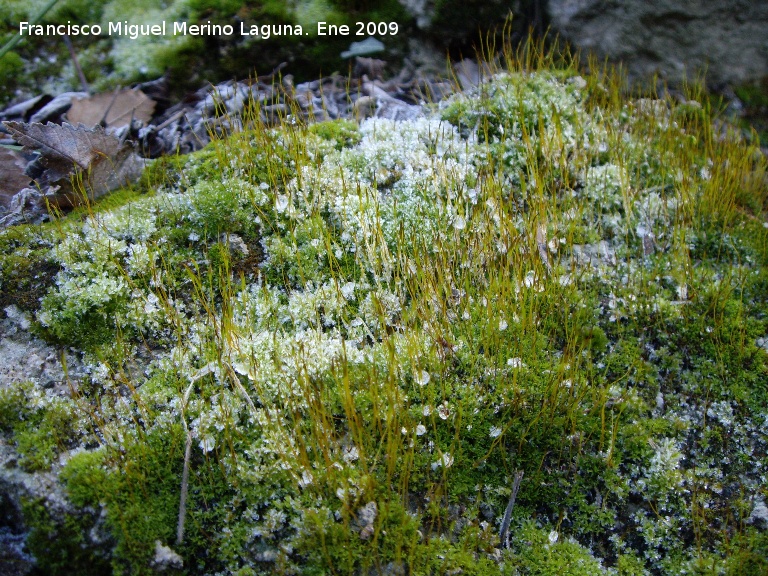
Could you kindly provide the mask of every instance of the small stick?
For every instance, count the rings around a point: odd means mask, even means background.
[[[185,409],[196,380],[210,373],[212,370],[210,364],[205,366],[192,376],[190,384],[186,390],[182,399],[181,408],[181,418],[184,429],[186,433],[186,443],[182,479],[177,530],[177,544],[182,544],[184,533],[184,527],[186,511],[186,502],[188,490],[189,464],[191,454],[192,434],[187,425],[185,417]]]
[[[270,74],[262,76],[257,76],[257,81],[272,81],[279,72],[289,64],[286,62],[282,62],[275,67]]]
[[[159,125],[153,127],[155,131],[160,131],[174,122],[184,116],[185,112],[184,110],[179,110],[173,114],[167,119]]]
[[[81,83],[84,92],[90,93],[87,82],[74,50],[74,48],[68,35],[63,35],[64,41],[68,49]]]
[[[183,470],[181,490],[179,510],[177,529],[177,544],[182,544],[183,540],[186,509],[186,502],[188,490],[189,463],[191,452],[192,436],[191,431],[187,430],[187,435]]]
[[[516,471],[513,484],[511,495],[506,508],[502,523],[500,534],[500,540],[505,548],[509,548],[509,530],[511,519],[511,514],[515,504],[516,496],[519,490],[520,483],[523,477],[524,473],[523,471]]]
[[[102,118],[99,123],[99,125],[105,128],[107,127],[107,117],[119,94],[121,87],[122,86],[118,86],[115,90],[113,94],[112,98],[104,113]]]

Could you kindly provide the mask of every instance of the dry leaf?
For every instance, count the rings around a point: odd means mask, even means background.
[[[75,99],[66,115],[67,121],[74,125],[82,123],[87,126],[94,126],[101,125],[105,127],[118,128],[128,125],[132,119],[139,120],[146,124],[151,120],[156,103],[139,90],[125,89],[118,91],[99,94],[85,98]]]
[[[74,126],[69,124],[57,125],[50,122],[46,125],[14,122],[4,122],[14,139],[27,149],[40,151],[43,174],[37,181],[40,186],[60,186],[61,190],[52,201],[61,208],[78,204],[78,194],[74,193],[71,183],[73,176],[82,176],[90,198],[95,199],[107,192],[131,182],[140,176],[145,162],[134,153],[134,144],[122,142],[99,126],[91,129],[81,126]]]
[[[25,174],[25,170],[27,161],[21,153],[4,147],[0,147],[0,209],[9,207],[11,198],[18,192],[30,184],[31,178]]]

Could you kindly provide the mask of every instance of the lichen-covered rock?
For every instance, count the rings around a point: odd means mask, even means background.
[[[624,0],[620,2],[606,2],[602,0],[548,0],[547,9],[553,30],[581,50],[594,52],[615,62],[621,62],[633,76],[647,78],[656,73],[671,81],[692,80],[705,70],[710,84],[737,83],[759,79],[768,75],[768,43],[765,32],[768,27],[768,3],[751,0],[726,0],[715,2],[700,0]]]
[[[30,332],[31,319],[13,304],[4,309],[5,318],[0,321],[0,388],[4,388],[15,382],[29,380],[42,387],[60,394],[69,392],[69,384],[79,382],[85,375],[84,366],[81,360],[69,350],[61,349],[51,345]],[[66,364],[66,373],[62,363],[63,356]]]

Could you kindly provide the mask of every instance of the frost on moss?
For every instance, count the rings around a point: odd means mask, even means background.
[[[16,450],[19,456],[18,464],[23,469],[30,472],[49,470],[57,460],[59,455],[76,446],[86,433],[84,420],[71,400],[45,395],[39,388],[28,382],[23,382],[0,390],[0,430],[12,433]]]
[[[216,142],[172,168],[151,195],[71,221],[46,254],[60,269],[36,316],[49,336],[86,350],[91,372],[74,407],[93,422],[86,442],[95,450],[75,455],[60,473],[75,508],[103,508],[102,524],[114,543],[108,555],[116,573],[148,571],[156,541],[182,555],[189,573],[230,574],[407,571],[414,573],[677,573],[706,566],[756,565],[761,533],[743,529],[764,484],[765,368],[767,231],[734,189],[711,183],[748,182],[765,166],[739,142],[717,139],[709,125],[688,124],[665,103],[623,102],[607,94],[599,79],[544,71],[505,73],[408,124],[370,118],[358,126],[341,123],[250,130]],[[497,537],[516,471],[524,473],[512,515],[511,548],[503,548]],[[175,544],[184,466],[188,469],[184,538]],[[719,173],[709,158],[729,159],[734,174]]]

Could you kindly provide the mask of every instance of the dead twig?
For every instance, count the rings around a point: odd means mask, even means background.
[[[516,471],[513,483],[512,491],[504,514],[500,534],[500,540],[504,548],[509,548],[509,530],[511,519],[511,515],[522,478],[525,472],[521,471]]]
[[[89,87],[82,69],[80,65],[75,51],[69,36],[65,34],[63,37],[65,43],[67,47],[76,70],[84,92],[90,94]]]

